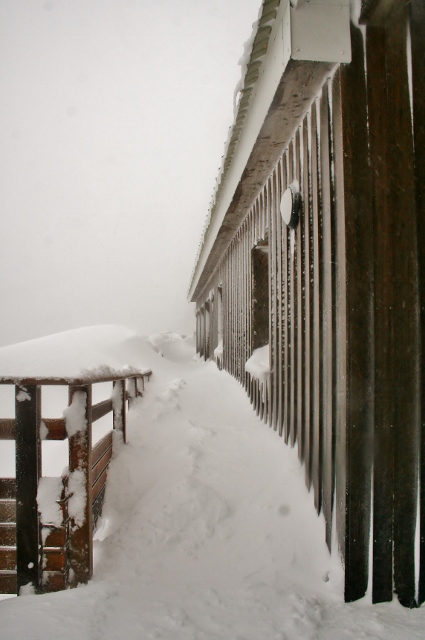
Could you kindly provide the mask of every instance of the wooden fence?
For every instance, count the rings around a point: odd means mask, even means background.
[[[425,333],[425,219],[424,210],[425,124],[425,5],[415,0],[407,6],[400,3],[393,18],[377,24],[365,16],[366,36],[352,26],[352,64],[336,66],[311,104],[253,202],[197,302],[198,351],[211,357],[219,341],[218,327],[223,326],[223,367],[243,384],[257,413],[291,445],[297,443],[299,458],[304,463],[307,486],[313,490],[316,509],[325,516],[327,545],[331,548],[334,523],[345,572],[345,597],[348,602],[364,596],[371,577],[373,602],[390,601],[394,591],[402,604],[412,607],[425,601],[425,382],[423,348]],[[261,308],[266,303],[271,377],[263,387],[245,371],[245,364],[258,344],[257,337],[264,329]],[[290,184],[298,185],[303,200],[298,228],[290,229],[282,220],[279,202]],[[261,296],[256,292],[256,253],[259,249],[267,258],[267,276]],[[209,331],[204,320],[208,309]],[[215,304],[220,291],[222,305]]]
[[[74,379],[28,379],[18,380],[0,379],[0,384],[15,385],[15,419],[0,419],[0,440],[15,440],[16,478],[0,478],[0,593],[18,593],[29,588],[37,593],[61,590],[88,581],[93,574],[93,529],[102,510],[107,474],[115,438],[126,442],[126,400],[130,403],[143,392],[145,379],[149,379],[151,370],[118,376],[104,376]],[[57,500],[61,513],[59,517],[61,523],[44,520],[36,500],[42,476],[42,440],[68,440],[69,458],[69,472],[60,479]],[[68,385],[69,405],[64,418],[56,419],[41,418],[42,388],[46,385]],[[113,411],[113,429],[92,447],[92,423]],[[113,382],[112,397],[92,406],[92,384]],[[71,504],[76,492],[81,503],[77,509]]]

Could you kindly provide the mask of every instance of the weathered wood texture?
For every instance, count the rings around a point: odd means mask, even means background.
[[[327,545],[331,548],[333,526],[345,569],[345,597],[349,602],[365,595],[371,574],[374,603],[392,599],[394,590],[403,605],[412,607],[425,600],[425,366],[422,346],[425,340],[425,10],[422,0],[405,3],[365,2],[366,43],[360,30],[352,27],[352,64],[341,66],[325,78],[304,114],[294,114],[291,131],[276,161],[261,162],[256,195],[242,207],[243,197],[256,181],[250,164],[249,185],[238,190],[238,223],[229,246],[209,276],[197,300],[199,352],[209,340],[211,356],[219,341],[218,323],[222,328],[222,366],[244,385],[256,413],[292,445],[297,443],[300,460],[305,464],[306,485],[313,490],[316,509],[325,516]],[[288,229],[280,217],[280,201],[286,188],[296,180],[302,196],[301,220],[295,230]],[[244,364],[255,348],[269,343],[270,375],[267,386],[245,373]],[[280,108],[264,126],[269,132],[289,113]],[[420,519],[420,558],[415,552],[417,513]],[[208,303],[210,316],[209,326],[202,318]],[[267,262],[268,282],[259,286]],[[267,300],[268,319],[261,302]],[[259,162],[259,148],[251,156]],[[221,305],[216,303],[220,286]],[[369,550],[371,529],[374,539]]]

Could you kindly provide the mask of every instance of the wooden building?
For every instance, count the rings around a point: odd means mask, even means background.
[[[325,516],[327,545],[338,544],[345,571],[345,597],[348,602],[362,597],[371,584],[373,602],[390,601],[395,592],[403,605],[413,607],[425,601],[425,283],[425,0],[363,0],[355,18],[350,0],[264,0],[217,187],[191,281],[188,299],[196,302],[198,351],[236,377],[245,388],[256,412],[292,446],[296,445],[318,512]],[[268,352],[269,366],[259,375],[245,363],[262,348]]]

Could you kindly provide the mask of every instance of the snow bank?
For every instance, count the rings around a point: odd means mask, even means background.
[[[29,377],[58,377],[69,378],[81,376],[90,377],[101,375],[120,375],[143,370],[149,367],[143,360],[143,350],[146,351],[146,344],[144,339],[134,332],[123,327],[112,325],[86,327],[0,348],[0,377],[20,378]]]
[[[262,385],[268,381],[270,373],[270,363],[269,346],[268,344],[260,348],[254,350],[252,355],[245,364],[245,371],[251,374],[251,376],[259,380]]]

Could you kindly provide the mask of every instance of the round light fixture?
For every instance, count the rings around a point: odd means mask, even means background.
[[[286,225],[293,229],[298,225],[301,205],[301,196],[297,182],[293,182],[284,192],[281,199],[280,208],[282,218]]]

